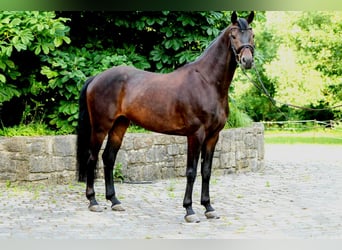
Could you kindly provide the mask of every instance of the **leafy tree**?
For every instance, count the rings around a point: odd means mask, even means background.
[[[342,68],[341,38],[342,18],[341,12],[315,12],[266,12],[267,21],[262,34],[260,42],[265,47],[257,48],[263,56],[261,60],[260,73],[262,79],[270,93],[278,101],[278,110],[274,107],[264,107],[269,103],[259,91],[259,97],[254,94],[255,90],[244,91],[240,96],[248,112],[255,120],[300,119],[332,119],[341,117],[341,107],[331,111],[330,107],[341,104],[342,88],[341,72]],[[307,110],[297,110],[288,107],[282,103],[289,103],[310,108],[322,108],[326,109],[319,112]],[[269,35],[273,36],[271,40],[267,39]]]
[[[315,12],[293,12],[285,13],[284,21],[281,23],[288,25],[283,39],[288,55],[294,56],[286,61],[286,71],[283,70],[284,64],[277,66],[273,64],[273,67],[278,68],[278,98],[280,99],[287,96],[288,101],[297,104],[314,108],[327,108],[326,115],[322,112],[308,111],[307,112],[299,111],[301,114],[310,113],[312,114],[307,116],[319,119],[332,119],[341,115],[341,109],[335,111],[335,115],[328,108],[342,102],[341,93],[336,95],[333,89],[341,89],[342,85],[342,43],[341,45],[342,16],[340,12],[325,12],[317,11]],[[281,60],[279,55],[278,63]],[[287,79],[283,79],[284,75]]]
[[[71,30],[70,35],[73,42],[73,46],[80,47],[91,47],[97,50],[105,50],[109,48],[123,48],[132,46],[136,48],[135,53],[145,57],[150,63],[149,69],[152,71],[168,72],[190,61],[193,61],[209,44],[219,33],[223,29],[230,24],[230,17],[229,12],[179,12],[161,11],[145,12],[137,11],[129,12],[125,11],[123,12],[62,12],[58,13],[60,16],[72,18],[70,24]]]
[[[336,118],[342,119],[342,107],[331,109],[331,107],[342,105],[342,31],[342,13],[337,11],[331,12],[319,11],[321,12],[297,13],[299,17],[299,22],[296,24],[299,32],[307,35],[300,36],[298,39],[293,39],[298,49],[305,59],[311,66],[314,69],[322,75],[323,82],[321,91],[323,95],[316,104],[311,106],[315,108],[324,108],[328,110],[324,111],[314,112],[306,112],[305,115],[313,117],[311,116],[321,117],[326,120]]]
[[[16,111],[15,106],[20,102],[31,102],[27,105],[39,105],[30,99],[40,95],[44,91],[46,87],[39,76],[40,56],[49,54],[64,43],[70,43],[70,39],[67,35],[69,28],[65,26],[66,18],[56,18],[54,12],[20,11],[2,11],[0,14],[0,105],[5,105],[9,103],[7,111],[12,112],[11,117]],[[6,111],[2,113],[1,119],[6,125]]]
[[[55,15],[51,12],[32,12],[28,11],[24,12],[0,12],[0,18],[1,22],[0,31],[0,68],[3,72],[0,76],[1,91],[0,94],[0,102],[7,101],[13,96],[18,96],[20,92],[15,86],[14,81],[18,81],[18,77],[21,76],[19,66],[11,58],[17,56],[17,54],[23,51],[33,51],[35,55],[46,54],[63,44],[63,42],[70,43],[70,39],[65,35],[69,28],[62,23],[67,19],[64,18],[54,19]]]

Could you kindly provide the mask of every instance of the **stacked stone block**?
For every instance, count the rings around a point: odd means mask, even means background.
[[[52,184],[67,183],[76,180],[75,172],[76,160],[76,135],[64,136],[20,137],[0,138],[0,182],[40,182]],[[165,135],[153,133],[126,133],[122,146],[117,157],[116,165],[121,165],[125,181],[130,182],[152,181],[159,179],[172,178],[185,176],[187,150],[186,137]],[[213,162],[213,175],[222,175],[246,171],[257,171],[264,167],[264,129],[262,123],[254,123],[251,127],[231,129],[221,131],[220,136],[215,152]],[[103,163],[99,160],[98,174],[100,179],[103,175]],[[105,144],[104,142],[100,155],[100,160]],[[197,171],[200,173],[200,163]]]

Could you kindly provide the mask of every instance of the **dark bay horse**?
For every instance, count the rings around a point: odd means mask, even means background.
[[[113,67],[87,80],[81,91],[79,103],[79,117],[77,147],[77,169],[79,181],[86,181],[86,196],[90,202],[89,209],[93,211],[102,211],[95,198],[94,183],[95,173],[99,152],[104,139],[108,134],[108,140],[103,155],[106,199],[112,201],[112,210],[124,210],[115,193],[113,178],[113,169],[117,153],[120,148],[125,132],[131,121],[149,130],[165,134],[186,136],[188,145],[186,173],[187,181],[183,205],[186,210],[185,221],[198,223],[199,219],[192,208],[192,194],[199,159],[201,155],[201,170],[202,180],[201,203],[205,208],[205,214],[207,218],[219,218],[210,202],[209,187],[213,155],[219,137],[219,133],[223,128],[229,115],[228,98],[228,90],[238,63],[242,68],[249,69],[253,66],[254,36],[249,24],[253,21],[254,12],[250,13],[246,19],[240,18],[233,12],[230,25],[217,37],[198,59],[168,74],[161,74],[149,72],[126,66]]]

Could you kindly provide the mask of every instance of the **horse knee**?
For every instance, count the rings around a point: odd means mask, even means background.
[[[187,169],[186,174],[186,175],[188,182],[194,182],[196,177],[196,170],[192,169]]]
[[[209,169],[205,169],[201,171],[203,172],[201,173],[203,180],[209,180],[211,176],[211,170]]]

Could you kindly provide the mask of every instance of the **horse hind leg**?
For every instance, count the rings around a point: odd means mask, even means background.
[[[205,206],[206,211],[205,212],[205,216],[209,219],[219,219],[219,217],[217,213],[213,207],[211,205],[209,192],[209,188],[211,173],[213,157],[216,144],[218,140],[218,134],[212,137],[203,144],[202,149],[201,156],[202,160],[201,167],[202,182],[201,199],[201,205]]]
[[[103,210],[99,205],[95,197],[94,181],[95,179],[96,168],[98,160],[98,155],[103,141],[105,137],[105,133],[103,132],[97,132],[93,130],[91,135],[90,154],[87,164],[87,171],[86,192],[86,196],[89,201],[89,210],[95,212],[102,212]]]
[[[121,146],[124,135],[130,122],[127,118],[123,117],[119,117],[115,122],[112,128],[109,133],[107,143],[103,155],[102,155],[104,166],[105,185],[106,191],[106,199],[112,202],[112,210],[117,211],[124,211],[124,209],[121,204],[121,203],[116,196],[113,177],[113,171],[117,154]]]
[[[202,141],[202,140],[201,136],[195,136],[197,135],[188,137],[188,145],[187,164],[186,173],[187,181],[185,193],[183,202],[183,206],[186,210],[186,214],[184,218],[186,222],[192,223],[196,223],[200,222],[200,220],[193,210],[192,205],[192,199],[193,187],[196,177],[197,172],[197,168],[200,152]]]

